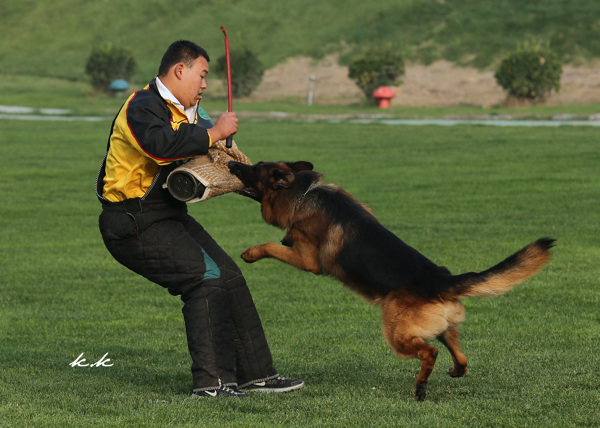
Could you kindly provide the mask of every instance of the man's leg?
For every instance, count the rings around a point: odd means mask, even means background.
[[[208,259],[213,261],[228,292],[231,316],[235,327],[234,332],[236,340],[237,376],[239,385],[250,390],[265,392],[286,392],[301,389],[304,385],[303,381],[282,378],[274,368],[270,351],[261,322],[245,280],[237,265],[200,225],[191,216],[186,223],[186,228],[189,232],[197,240],[208,255]]]
[[[206,280],[202,287],[195,287],[192,291],[181,297],[184,304],[182,311],[186,328],[188,347],[192,361],[192,372],[194,392],[214,389],[219,386],[237,386],[237,377],[235,371],[236,362],[233,329],[229,307],[227,292],[222,286],[222,281]]]
[[[201,246],[218,268],[220,277],[227,292],[231,318],[233,322],[236,348],[237,372],[237,378],[240,385],[277,377],[278,373],[273,366],[272,358],[262,325],[251,295],[241,271],[235,263],[204,229],[191,216],[185,226],[188,231]]]
[[[104,211],[100,218],[100,227],[106,246],[116,260],[133,271],[166,288],[174,295],[180,295],[184,305],[182,310],[186,326],[188,345],[193,362],[192,371],[195,389],[211,389],[224,385],[233,385],[237,383],[235,349],[233,332],[234,328],[230,312],[229,297],[221,279],[214,277],[214,272],[207,268],[205,253],[197,241],[190,236],[180,221],[169,219],[157,221],[145,230],[138,232],[133,218],[126,213]]]

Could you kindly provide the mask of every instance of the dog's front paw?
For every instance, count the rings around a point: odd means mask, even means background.
[[[261,259],[262,257],[260,250],[258,247],[254,246],[249,248],[241,254],[241,258],[247,263],[252,263],[256,261]]]

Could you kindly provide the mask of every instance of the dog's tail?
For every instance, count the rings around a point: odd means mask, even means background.
[[[468,273],[452,276],[451,282],[446,297],[484,297],[500,295],[507,292],[517,285],[539,272],[551,258],[550,248],[554,246],[555,239],[541,238],[505,259],[496,265],[484,271],[477,273]]]

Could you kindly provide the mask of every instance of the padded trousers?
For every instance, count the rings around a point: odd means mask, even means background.
[[[193,390],[211,389],[223,385],[243,385],[268,379],[277,376],[262,325],[249,290],[239,268],[202,226],[184,211],[172,209],[139,209],[105,206],[99,220],[100,230],[106,247],[116,260],[131,270],[168,290],[170,294],[181,297],[188,345],[192,361]]]

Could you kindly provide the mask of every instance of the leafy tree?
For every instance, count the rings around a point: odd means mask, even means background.
[[[137,64],[132,54],[128,49],[116,46],[110,43],[107,43],[102,46],[93,49],[87,62],[85,72],[90,76],[92,85],[96,90],[107,91],[109,86],[112,81],[119,78],[129,81],[133,76],[137,70]]]
[[[258,86],[261,83],[264,72],[264,67],[262,63],[254,53],[247,47],[235,49],[231,49],[230,52],[232,94],[237,97],[242,97],[250,95]],[[225,54],[217,59],[214,70],[217,75],[223,79],[227,79],[226,55]]]
[[[495,74],[496,80],[501,87],[508,91],[509,95],[520,99],[535,100],[542,101],[550,94],[552,90],[559,91],[561,86],[562,65],[556,54],[549,50],[538,47],[524,49],[519,49],[515,52],[503,60]]]
[[[405,72],[405,66],[402,54],[395,48],[389,46],[372,49],[355,58],[349,66],[349,71],[348,75],[364,93],[368,99],[372,99],[372,95],[375,89],[381,86],[397,86],[403,83],[401,79]]]

